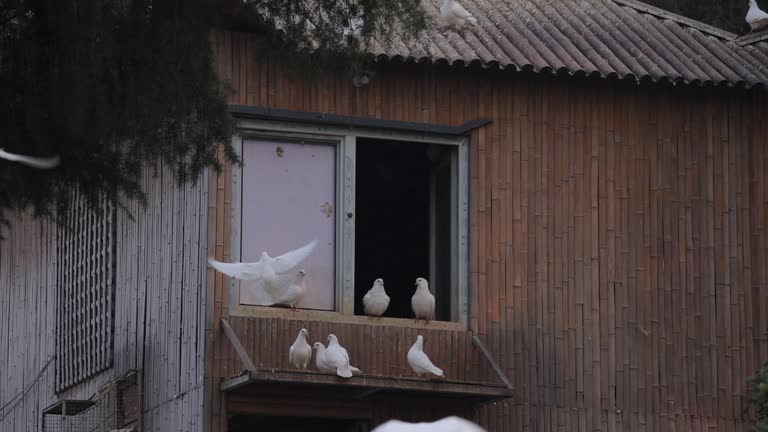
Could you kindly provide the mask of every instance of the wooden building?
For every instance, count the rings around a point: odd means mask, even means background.
[[[374,44],[375,77],[360,88],[344,77],[295,79],[255,52],[251,34],[224,30],[212,37],[220,75],[232,83],[232,110],[241,127],[233,142],[246,163],[206,177],[196,185],[176,186],[168,170],[145,176],[149,205],[129,204],[135,220],[118,210],[96,216],[78,209],[71,214],[72,228],[67,231],[20,214],[0,248],[0,430],[54,430],[53,423],[78,428],[100,406],[102,431],[128,426],[144,431],[328,430],[365,431],[386,419],[427,420],[457,413],[493,431],[750,430],[745,378],[768,359],[768,151],[764,147],[768,133],[768,34],[739,37],[631,0],[544,1],[463,0],[480,24],[466,35],[432,32],[416,43]],[[247,286],[215,272],[206,262],[209,256],[223,261],[256,260],[263,249],[277,255],[307,242],[314,234],[321,241],[306,262],[308,295],[296,310],[253,306]],[[363,374],[346,380],[327,374],[290,368],[286,352],[301,327],[309,331],[311,344],[335,333]],[[436,321],[415,323],[408,311],[415,277],[428,277],[438,302]],[[419,334],[424,335],[426,351],[447,377],[436,380],[417,377],[407,366],[405,353]],[[361,316],[361,298],[376,277],[382,277],[393,303],[383,319]],[[427,5],[433,15],[440,4],[434,0]]]

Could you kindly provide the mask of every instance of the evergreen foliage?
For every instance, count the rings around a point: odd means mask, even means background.
[[[754,429],[759,432],[768,432],[768,363],[765,363],[756,375],[749,377],[748,382],[750,390],[750,402],[755,411],[755,425]]]
[[[0,221],[7,221],[10,211],[32,209],[35,215],[50,218],[65,214],[76,189],[95,210],[105,201],[120,205],[128,200],[146,201],[140,182],[146,168],[155,171],[162,165],[172,168],[178,182],[196,181],[208,166],[220,170],[216,155],[217,143],[223,143],[227,160],[238,162],[230,141],[235,126],[227,110],[227,87],[216,75],[210,37],[214,29],[248,19],[259,24],[267,35],[264,46],[288,64],[311,64],[315,69],[324,64],[349,64],[349,59],[363,59],[360,39],[344,33],[344,27],[356,18],[363,18],[362,38],[378,32],[385,38],[395,31],[414,34],[427,24],[420,0],[111,0],[89,1],[65,0],[0,0],[0,119],[0,149],[30,156],[61,156],[61,166],[51,170],[38,170],[0,159]]]

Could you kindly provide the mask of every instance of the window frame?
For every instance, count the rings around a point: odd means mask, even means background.
[[[376,128],[329,126],[274,120],[252,119],[240,119],[237,133],[233,135],[231,143],[238,156],[242,156],[244,141],[269,139],[296,142],[331,144],[336,146],[336,188],[335,217],[336,269],[335,284],[336,306],[334,311],[325,311],[301,309],[298,313],[282,308],[274,308],[240,304],[240,282],[232,277],[225,287],[229,292],[223,295],[228,299],[230,315],[248,317],[276,317],[280,318],[408,327],[425,326],[417,323],[411,318],[383,318],[375,321],[365,316],[355,315],[354,301],[355,247],[355,179],[357,138],[377,139],[452,146],[457,148],[451,164],[455,166],[458,177],[454,196],[457,202],[452,215],[453,235],[452,248],[458,249],[452,253],[453,258],[451,295],[455,304],[451,312],[451,321],[432,321],[428,327],[466,331],[469,309],[469,140],[467,136],[398,131]],[[242,217],[242,166],[233,165],[231,169],[231,241],[230,260],[239,262],[241,253]]]

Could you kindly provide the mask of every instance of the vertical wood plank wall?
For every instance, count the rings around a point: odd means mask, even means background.
[[[387,65],[370,85],[356,90],[346,79],[295,80],[256,56],[246,34],[221,32],[214,37],[220,75],[233,83],[232,103],[388,119],[455,125],[480,117],[492,118],[494,123],[473,133],[471,148],[470,269],[471,325],[503,367],[519,393],[513,400],[479,409],[475,418],[492,431],[623,430],[747,430],[745,378],[768,358],[768,294],[766,275],[766,212],[768,205],[767,110],[765,93],[618,83],[610,81],[546,77],[501,72],[454,70],[443,66]],[[229,197],[222,186],[232,180],[229,172],[211,179],[208,198],[209,241],[218,257],[229,258]],[[221,280],[208,271],[209,303],[206,326],[207,352],[225,352],[217,320],[228,313],[221,296]],[[209,377],[206,428],[224,430],[218,381]],[[220,367],[211,355],[208,372]]]
[[[56,228],[23,215],[15,219],[0,246],[0,408],[0,431],[41,431],[41,414],[43,409],[58,399],[88,399],[105,383],[132,369],[143,369],[144,405],[144,431],[202,431],[203,381],[203,318],[205,299],[205,273],[207,242],[203,216],[207,206],[207,178],[197,185],[178,188],[167,170],[161,170],[158,178],[147,175],[144,182],[149,202],[145,210],[135,203],[128,205],[136,220],[131,222],[124,212],[118,211],[116,257],[115,348],[114,367],[58,395],[54,394],[54,363],[45,369],[46,362],[55,354],[56,314]]]

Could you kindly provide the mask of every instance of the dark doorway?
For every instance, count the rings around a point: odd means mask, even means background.
[[[229,418],[228,432],[254,432],[258,431],[281,432],[369,432],[368,423],[360,420],[300,417],[267,416],[247,415],[234,415]]]
[[[412,318],[411,298],[415,291],[415,279],[421,277],[426,278],[436,299],[435,320],[450,320],[452,307],[451,276],[451,213],[453,209],[453,184],[451,159],[457,149],[445,145],[368,139],[358,139],[356,151],[355,230],[355,314],[364,315],[362,299],[377,278],[382,278],[391,303],[384,317]]]

